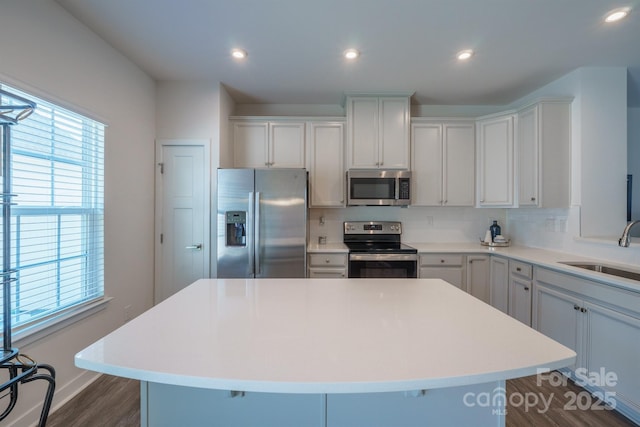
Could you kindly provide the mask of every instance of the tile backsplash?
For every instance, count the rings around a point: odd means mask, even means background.
[[[373,206],[369,207],[352,207],[339,209],[329,208],[313,208],[309,210],[309,238],[311,242],[317,242],[319,236],[326,236],[328,243],[341,242],[343,237],[343,221],[385,220],[402,222],[403,228],[402,241],[407,242],[431,242],[454,243],[479,241],[484,235],[493,220],[497,220],[502,227],[503,234],[508,235],[506,220],[506,214],[504,209],[481,209],[457,207],[380,207]]]
[[[403,222],[402,240],[406,243],[462,243],[477,242],[482,238],[494,219],[501,225],[503,234],[514,244],[568,253],[621,263],[640,265],[640,239],[634,238],[629,248],[620,248],[617,244],[618,235],[606,238],[580,238],[580,207],[574,207],[567,209],[541,209],[529,208],[507,209],[493,209],[462,207],[417,207],[413,206],[407,208],[387,207],[313,208],[309,210],[309,242],[318,242],[320,236],[326,237],[327,243],[341,242],[343,237],[343,221],[383,220]]]

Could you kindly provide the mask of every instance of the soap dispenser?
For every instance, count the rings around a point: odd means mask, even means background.
[[[491,225],[489,229],[491,234],[491,238],[492,242],[494,242],[496,236],[501,235],[501,227],[497,224],[497,220],[494,220],[492,225]]]

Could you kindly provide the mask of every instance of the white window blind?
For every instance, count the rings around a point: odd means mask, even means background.
[[[14,332],[46,320],[60,313],[102,297],[104,293],[104,247],[103,218],[104,135],[105,125],[5,85],[0,85],[4,89],[37,103],[36,112],[16,125],[11,126],[11,175],[13,202],[11,209],[11,262],[15,280],[12,284],[11,301],[12,325]]]

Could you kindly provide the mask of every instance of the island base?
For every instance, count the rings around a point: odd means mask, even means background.
[[[466,386],[401,392],[358,393],[338,394],[297,394],[227,391],[177,386],[146,382],[141,382],[141,426],[220,426],[231,427],[261,426],[355,427],[428,426],[462,426],[466,425],[494,427],[505,426],[506,400],[505,381],[486,383]]]

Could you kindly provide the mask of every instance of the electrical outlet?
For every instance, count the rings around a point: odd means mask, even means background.
[[[567,217],[558,217],[557,220],[557,227],[556,227],[558,232],[566,233],[567,231]]]
[[[548,232],[555,232],[556,230],[555,217],[547,217],[545,221],[545,230]]]

